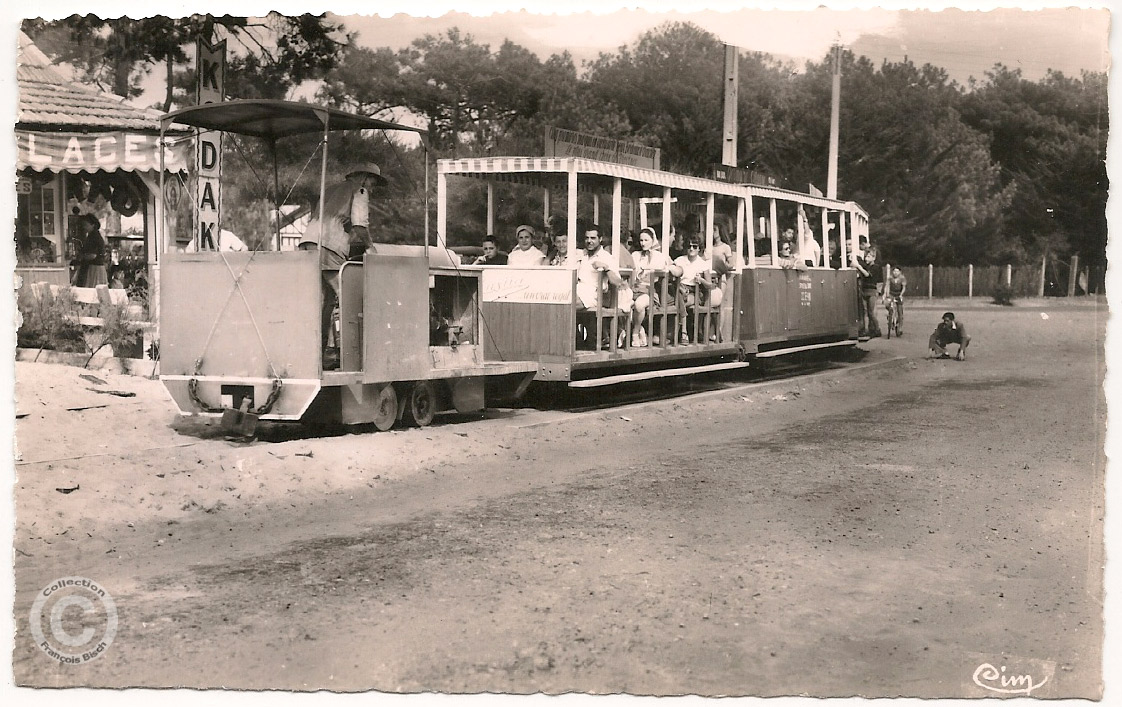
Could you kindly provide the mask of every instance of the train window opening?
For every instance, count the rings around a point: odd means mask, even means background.
[[[430,291],[430,346],[457,346],[463,344],[479,344],[479,338],[476,324],[478,281],[474,274],[465,273],[453,275],[433,275]]]

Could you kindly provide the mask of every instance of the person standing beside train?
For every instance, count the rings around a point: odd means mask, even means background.
[[[860,323],[860,335],[876,338],[882,336],[877,319],[877,302],[880,298],[883,290],[883,269],[877,261],[878,252],[875,246],[869,245],[863,254],[854,257],[853,263],[859,274],[858,285],[860,296],[859,307]]]

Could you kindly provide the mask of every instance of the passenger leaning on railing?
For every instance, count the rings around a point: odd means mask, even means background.
[[[635,268],[633,291],[635,295],[633,307],[634,311],[632,334],[633,346],[648,346],[649,340],[644,324],[648,307],[661,307],[660,294],[653,289],[653,272],[664,272],[676,277],[681,276],[683,271],[681,267],[673,263],[667,255],[659,250],[659,243],[653,229],[646,227],[639,232],[639,242],[640,250],[634,254]]]
[[[577,278],[576,289],[577,300],[576,305],[578,314],[591,311],[594,315],[603,300],[601,299],[606,293],[604,287],[618,288],[622,283],[617,259],[609,252],[602,247],[599,228],[594,226],[586,230],[584,237],[584,249],[578,253],[576,260],[576,274]],[[606,274],[607,284],[602,286],[601,273]],[[587,330],[583,338],[587,339]],[[595,331],[593,326],[592,330],[593,336]]]
[[[679,294],[685,313],[691,314],[700,306],[716,307],[720,305],[722,298],[721,290],[715,286],[710,277],[711,263],[700,256],[700,237],[691,234],[687,241],[687,254],[675,259],[674,264],[682,268],[683,272],[679,286]],[[692,317],[683,317],[680,337],[682,343],[689,343],[692,333]]]

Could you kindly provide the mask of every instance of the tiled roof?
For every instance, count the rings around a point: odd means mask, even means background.
[[[65,79],[51,64],[49,59],[21,31],[17,58],[18,106],[18,123],[26,125],[43,125],[84,129],[88,128],[144,130],[159,131],[159,111],[138,108],[127,103],[122,98]]]

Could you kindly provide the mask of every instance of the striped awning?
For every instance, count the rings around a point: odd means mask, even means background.
[[[141,172],[158,171],[160,167],[160,137],[157,135],[124,131],[106,131],[93,133],[17,130],[15,134],[17,145],[17,168],[57,172],[136,171]],[[164,169],[169,172],[185,172],[193,156],[193,135],[165,135],[164,142]]]

